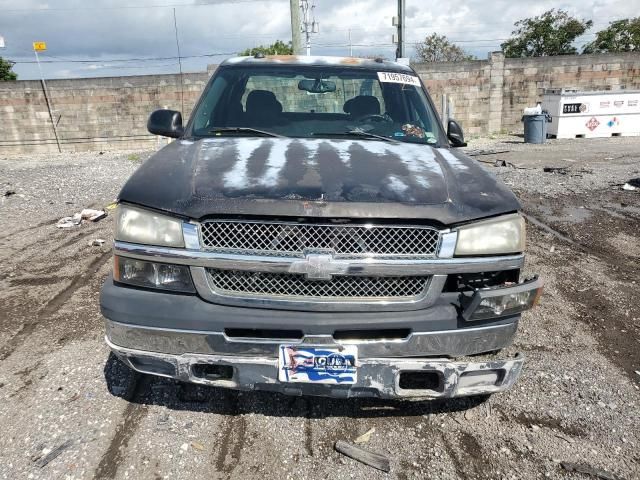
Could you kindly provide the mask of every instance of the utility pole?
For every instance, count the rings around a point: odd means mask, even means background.
[[[351,29],[348,30],[349,49],[349,56],[352,57],[353,57],[353,49],[351,35]]]
[[[397,26],[397,44],[396,59],[405,58],[405,0],[398,0],[398,14],[397,19],[395,22],[395,26]]]
[[[301,29],[304,34],[305,32],[306,44],[306,55],[309,56],[311,55],[310,48],[310,38],[312,33],[318,33],[319,29],[319,23],[315,21],[314,10],[316,5],[312,2],[310,7],[308,0],[301,0],[300,8],[301,8],[303,16],[303,20]]]
[[[291,21],[292,41],[293,55],[302,55],[301,33],[300,8],[300,0],[290,0]]]

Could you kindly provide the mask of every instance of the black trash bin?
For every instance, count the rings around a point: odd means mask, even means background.
[[[525,115],[521,118],[524,123],[524,137],[525,143],[542,144],[546,142],[547,134],[547,123],[551,123],[551,117],[548,113],[544,112],[542,114]]]

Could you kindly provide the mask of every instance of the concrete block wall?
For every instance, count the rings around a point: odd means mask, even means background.
[[[544,90],[550,88],[574,88],[587,91],[602,90],[618,90],[623,88],[629,90],[640,90],[640,53],[625,53],[622,54],[565,56],[537,58],[505,59],[504,66],[504,93],[502,113],[502,129],[509,131],[521,131],[522,110],[528,106],[534,106],[536,101],[541,100]]]
[[[522,109],[539,101],[545,88],[577,88],[583,90],[640,89],[640,53],[546,57],[519,59],[505,59],[501,53],[491,53],[488,59],[451,63],[413,64],[427,87],[439,112],[443,95],[447,95],[453,108],[453,117],[460,122],[468,136],[479,136],[499,132],[522,132]],[[160,141],[145,130],[149,112],[164,107],[181,110],[179,74],[157,75],[47,81],[47,85],[63,150],[135,149],[144,146],[152,147]],[[0,82],[0,153],[58,152],[41,83],[37,81]],[[184,74],[184,115],[185,121],[215,67],[211,66],[207,72]]]
[[[147,118],[154,109],[165,108],[182,110],[180,75],[150,75],[148,76],[112,77],[89,79],[51,80],[46,82],[47,90],[63,151],[119,149],[136,149],[145,145],[152,146],[158,141],[157,137],[149,134],[146,129]],[[0,82],[0,153],[41,152],[57,152],[55,137],[41,82],[37,81]],[[183,76],[184,110],[183,115],[186,120],[210,75],[205,72],[188,74]]]
[[[607,54],[507,59],[499,52],[490,54],[488,61],[470,61],[455,63],[426,63],[413,65],[427,87],[440,113],[442,95],[446,94],[453,105],[453,117],[461,123],[467,135],[471,136],[502,132],[522,132],[521,118],[524,107],[536,106],[546,88],[576,88],[580,90],[614,90],[619,89],[640,90],[640,53]]]

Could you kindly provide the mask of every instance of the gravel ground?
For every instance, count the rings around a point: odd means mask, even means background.
[[[640,174],[640,138],[558,141],[539,146],[525,145],[516,136],[474,141],[468,149],[519,194],[529,221],[527,271],[540,273],[547,284],[540,307],[524,315],[514,349],[528,356],[523,376],[513,390],[484,400],[421,402],[344,401],[196,388],[157,378],[133,376],[111,358],[103,342],[103,328],[98,306],[99,288],[110,267],[112,217],[69,230],[56,229],[55,222],[86,207],[102,207],[112,202],[123,182],[151,152],[87,153],[0,158],[0,455],[0,478],[152,478],[190,479],[333,478],[339,479],[414,478],[451,479],[590,478],[561,468],[561,462],[582,464],[627,479],[640,479],[640,347],[640,301],[637,294],[640,251],[640,193],[620,190],[620,185]],[[365,448],[390,456],[391,472],[386,475],[338,454],[331,447],[337,439],[352,440],[372,427],[376,429]],[[565,173],[544,173],[543,167],[566,167]],[[518,167],[492,167],[495,160],[504,160]],[[89,245],[97,237],[108,240],[103,247]]]

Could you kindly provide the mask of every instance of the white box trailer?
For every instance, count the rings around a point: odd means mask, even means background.
[[[640,91],[619,90],[615,91],[580,91],[568,89],[549,89],[544,92],[542,104],[542,108],[550,113],[553,121],[548,125],[547,135],[554,138],[585,138],[619,136],[640,136]]]

